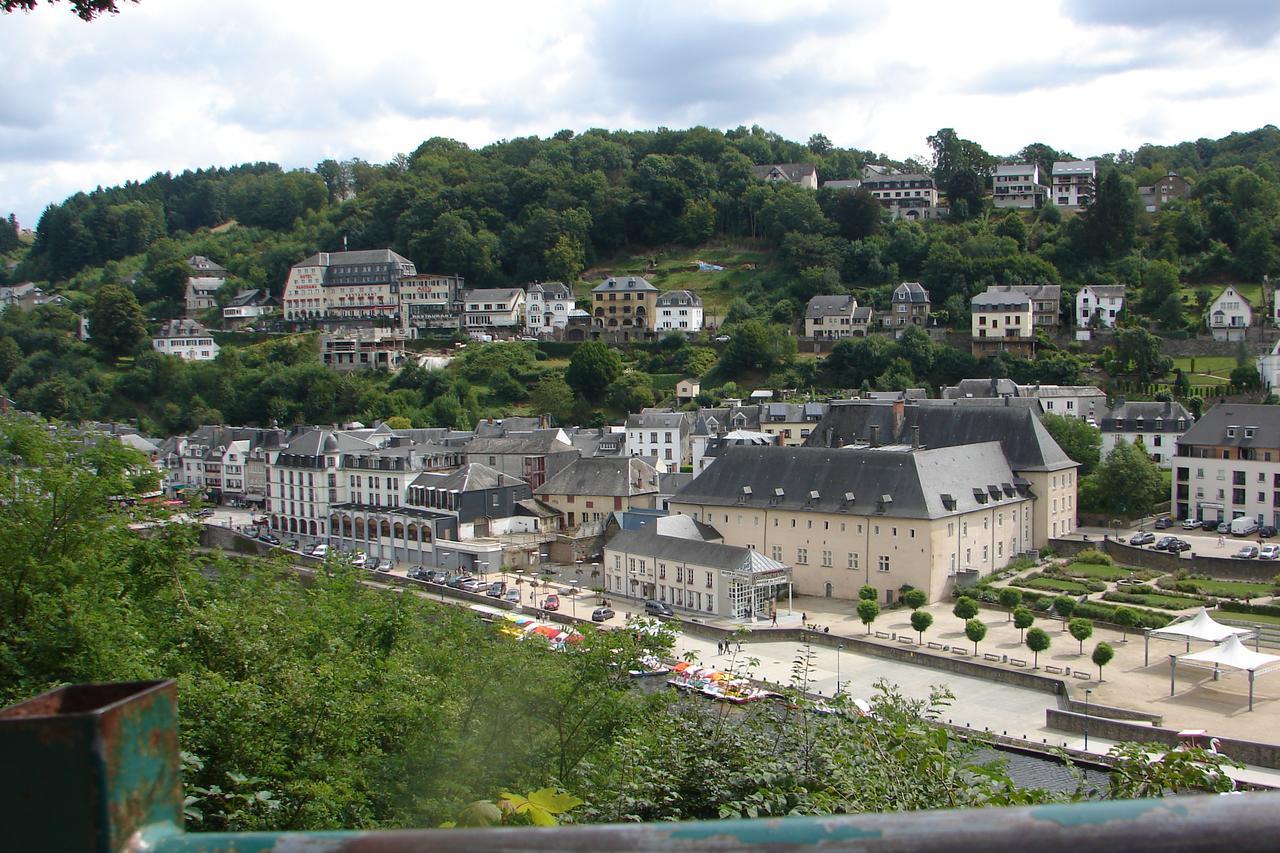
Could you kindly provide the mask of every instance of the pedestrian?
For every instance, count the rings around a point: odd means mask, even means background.
[[[802,612],[802,627],[804,627],[807,621],[807,614]]]
[[[777,626],[777,615],[776,611],[771,611],[771,618],[772,626]]]
[[[741,651],[741,642],[739,639],[736,643],[736,650],[739,654]]]

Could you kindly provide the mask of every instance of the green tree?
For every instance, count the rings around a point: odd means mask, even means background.
[[[980,180],[990,174],[994,160],[979,144],[959,137],[953,128],[942,128],[926,140],[932,151],[933,167],[933,175],[938,185],[944,187],[948,185],[957,174],[966,171],[972,171]]]
[[[1029,608],[1023,607],[1017,607],[1013,613],[1014,626],[1020,630],[1020,643],[1025,640],[1025,630],[1031,627],[1034,622],[1034,614]]]
[[[1095,197],[1081,217],[1079,248],[1086,256],[1106,260],[1116,260],[1127,254],[1136,243],[1138,217],[1141,209],[1135,186],[1132,181],[1113,169],[1106,173],[1098,183]]]
[[[977,604],[972,598],[962,595],[957,599],[953,609],[953,615],[962,620],[966,621],[972,619],[978,615],[978,608]]]
[[[1033,668],[1038,668],[1038,654],[1049,649],[1051,645],[1051,636],[1041,628],[1032,628],[1026,632],[1025,638],[1025,642],[1028,648],[1034,653]]]
[[[727,375],[736,376],[748,371],[769,372],[794,360],[797,344],[785,326],[767,325],[757,320],[748,320],[726,328],[731,338],[724,348],[720,362],[721,368]]]
[[[143,347],[147,339],[146,319],[133,293],[120,285],[104,285],[96,293],[87,311],[92,343],[113,359],[134,354]]]
[[[1082,418],[1068,417],[1047,412],[1041,419],[1045,428],[1070,459],[1080,465],[1080,476],[1088,476],[1100,462],[1101,435],[1098,429],[1090,425]]]
[[[5,382],[23,360],[23,353],[14,339],[7,336],[0,336],[0,382]]]
[[[1230,383],[1238,387],[1251,390],[1255,390],[1261,387],[1261,379],[1255,366],[1251,364],[1247,364],[1236,367],[1230,373]]]
[[[1053,603],[1053,609],[1056,614],[1064,620],[1064,631],[1066,627],[1065,620],[1069,620],[1077,605],[1076,599],[1070,596],[1065,595],[1061,595],[1054,598]]]
[[[575,351],[566,372],[565,379],[570,388],[592,401],[599,401],[607,387],[622,374],[623,367],[621,358],[617,352],[602,341],[589,341],[579,346]]]
[[[880,610],[878,603],[874,600],[864,598],[859,600],[856,608],[859,618],[867,628],[867,633],[870,634],[872,622],[878,617]]]
[[[530,393],[530,404],[534,412],[541,414],[549,414],[557,424],[566,424],[572,416],[575,403],[574,392],[559,373],[543,376]]]
[[[1089,478],[1095,482],[1104,511],[1128,518],[1140,518],[1150,513],[1155,503],[1166,498],[1160,470],[1147,453],[1140,440],[1135,442],[1119,441]]]
[[[1127,641],[1127,630],[1135,626],[1138,622],[1138,613],[1131,608],[1123,606],[1118,606],[1115,610],[1112,619],[1114,623],[1122,628],[1122,641]]]
[[[1011,620],[1013,611],[1018,608],[1022,600],[1022,593],[1015,588],[1009,587],[1005,587],[1000,590],[998,598],[1000,604],[1008,610],[1009,614],[1006,621]]]
[[[655,396],[648,377],[643,374],[633,372],[622,375],[607,388],[606,398],[610,406],[621,412],[637,413],[645,408],[653,405]]]
[[[911,610],[916,611],[927,602],[927,596],[925,592],[917,588],[913,588],[906,591],[902,594],[902,600]]]
[[[977,655],[978,651],[978,643],[985,638],[987,631],[987,627],[981,620],[974,618],[966,621],[965,626],[965,633],[967,638],[974,643],[974,654]]]
[[[875,601],[878,597],[878,591],[876,587],[867,584],[860,587],[858,591],[858,596],[860,600],[868,600]]]
[[[1099,681],[1103,681],[1102,674],[1103,667],[1113,659],[1114,655],[1114,649],[1110,644],[1103,642],[1098,644],[1093,651],[1091,657],[1092,661],[1099,669]]]
[[[913,630],[916,630],[918,634],[918,645],[923,643],[923,634],[933,623],[933,615],[927,611],[919,610],[914,610],[911,615],[910,619]]]
[[[1172,359],[1163,354],[1163,343],[1161,339],[1141,327],[1118,329],[1115,336],[1115,359],[1118,372],[1135,374],[1138,380],[1144,383],[1153,381],[1167,374],[1172,368]]]
[[[1093,625],[1090,620],[1082,618],[1071,618],[1068,624],[1068,628],[1073,638],[1077,639],[1080,644],[1079,654],[1083,654],[1083,641],[1092,636],[1093,630]]]
[[[547,273],[550,278],[564,282],[571,288],[580,276],[585,266],[585,253],[581,242],[576,238],[567,234],[562,234],[553,246],[545,250],[543,259]]]

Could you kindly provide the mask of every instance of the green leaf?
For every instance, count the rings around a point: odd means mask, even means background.
[[[530,794],[528,799],[531,804],[538,806],[553,814],[562,814],[586,802],[564,791],[551,788],[544,788]]]

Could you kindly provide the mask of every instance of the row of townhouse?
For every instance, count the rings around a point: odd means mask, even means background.
[[[918,282],[903,282],[895,288],[890,297],[890,308],[877,316],[871,306],[859,306],[855,297],[848,295],[819,295],[811,298],[806,307],[803,324],[803,337],[816,340],[835,340],[868,334],[877,320],[881,328],[899,337],[909,327],[925,328],[928,324],[931,307],[929,292]]]

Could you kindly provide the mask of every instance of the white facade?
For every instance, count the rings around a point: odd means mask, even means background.
[[[574,308],[574,298],[569,288],[561,282],[536,283],[526,290],[525,321],[525,331],[531,335],[546,335],[565,328],[568,322],[569,314]]]
[[[472,329],[489,328],[510,328],[520,326],[525,302],[525,293],[523,289],[513,288],[509,289],[492,289],[467,291],[463,295],[464,312],[463,317],[463,327]]]
[[[1280,340],[1275,345],[1269,353],[1259,356],[1256,360],[1256,367],[1264,388],[1271,391],[1280,386]]]
[[[1041,207],[1048,192],[1048,188],[1042,184],[1038,164],[1001,164],[996,166],[993,176],[993,204],[995,208],[1034,209]]]
[[[1125,286],[1090,286],[1086,285],[1076,294],[1076,323],[1078,327],[1085,328],[1095,321],[1100,325],[1107,328],[1114,327],[1117,317],[1123,308],[1125,297]]]
[[[1052,171],[1052,199],[1058,207],[1076,209],[1087,207],[1092,201],[1095,193],[1096,163],[1090,160],[1083,161],[1060,161],[1054,163]]]
[[[690,426],[688,417],[683,413],[646,413],[629,416],[626,426],[626,440],[625,447],[627,455],[654,458],[674,468],[689,461],[691,457]]]
[[[1107,398],[1105,393],[1095,386],[1022,385],[1018,385],[1018,396],[1039,399],[1044,412],[1070,417],[1077,417],[1093,422],[1103,417],[1107,410]]]
[[[206,329],[197,322],[186,320],[175,320],[166,323],[152,340],[153,348],[158,352],[193,361],[209,361],[216,358],[220,348]]]
[[[1244,340],[1246,330],[1252,323],[1252,308],[1250,302],[1230,285],[1209,306],[1208,326],[1215,340]]]
[[[699,331],[703,325],[703,308],[701,299],[693,292],[685,290],[662,293],[657,300],[657,311],[656,330],[661,332],[672,330],[687,332]]]

